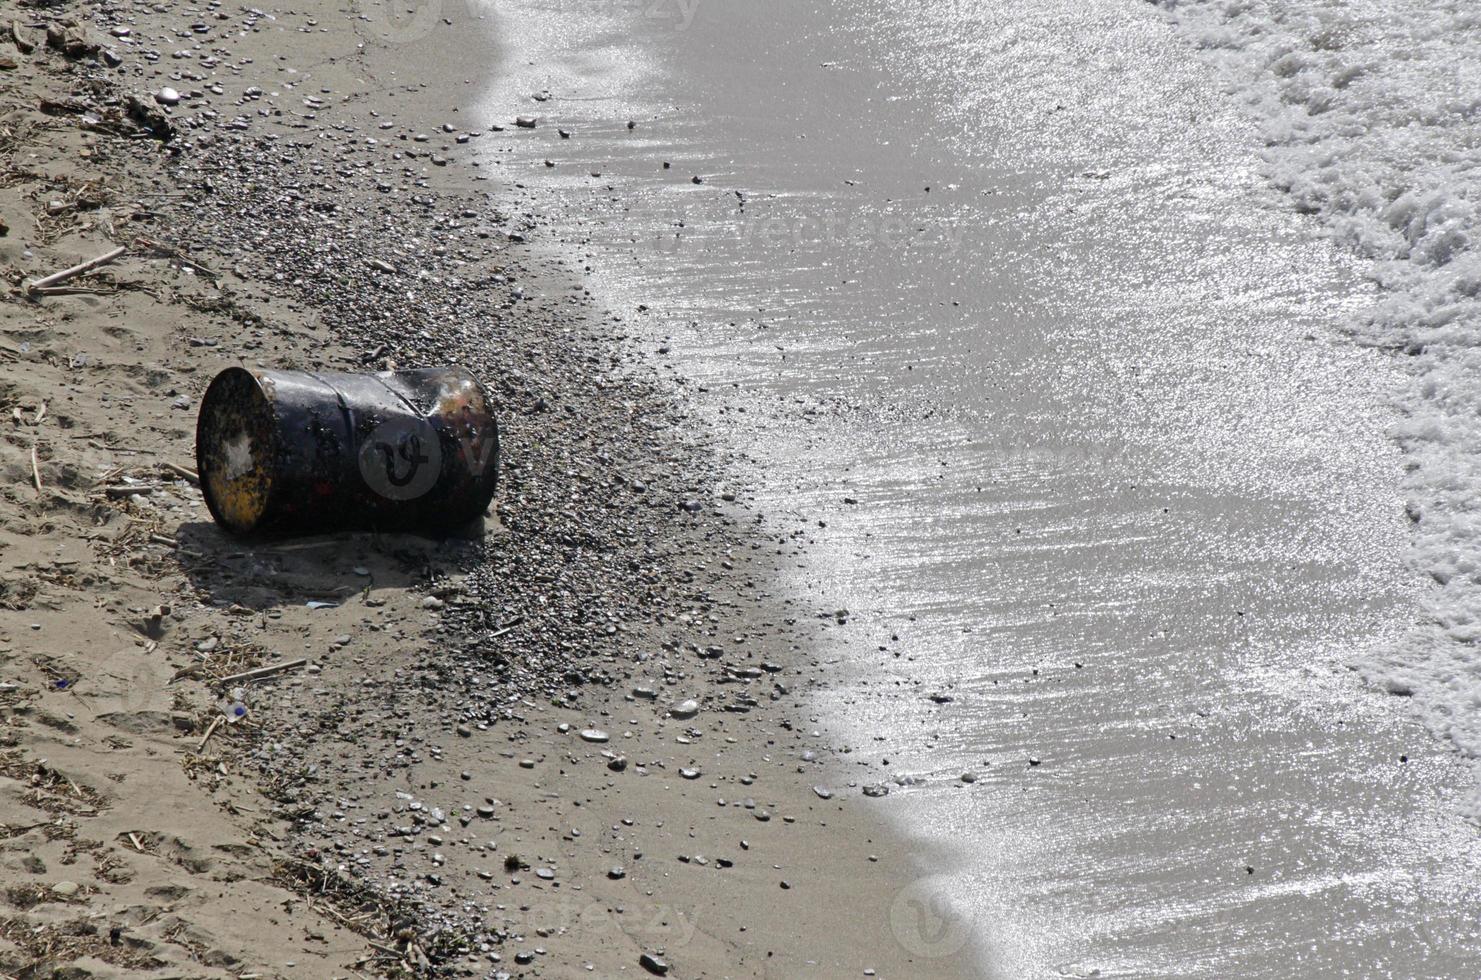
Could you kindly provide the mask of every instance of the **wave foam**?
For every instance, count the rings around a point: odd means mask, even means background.
[[[1248,102],[1264,132],[1269,177],[1300,211],[1313,216],[1335,237],[1367,260],[1386,297],[1350,324],[1358,341],[1409,354],[1415,381],[1403,407],[1407,419],[1394,434],[1407,455],[1408,512],[1415,525],[1411,561],[1437,584],[1426,596],[1426,620],[1374,662],[1361,665],[1372,682],[1396,694],[1411,694],[1424,721],[1472,756],[1481,756],[1481,240],[1481,11],[1473,1],[1383,0],[1336,4],[1326,0],[1152,0],[1216,64],[1234,93]]]

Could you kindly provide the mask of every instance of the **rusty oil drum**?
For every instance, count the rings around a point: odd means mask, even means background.
[[[234,367],[221,372],[211,383],[201,402],[196,435],[196,452],[203,496],[216,523],[234,532],[275,535],[357,529],[442,533],[454,531],[483,515],[495,491],[499,458],[497,428],[486,389],[465,369],[452,367],[365,374],[256,370]]]

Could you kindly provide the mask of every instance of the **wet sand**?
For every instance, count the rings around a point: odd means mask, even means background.
[[[900,11],[889,4],[717,4],[704,6],[688,24],[627,9],[573,21],[533,3],[506,11],[506,31],[539,52],[497,75],[483,100],[491,121],[530,111],[545,118],[499,165],[565,209],[565,244],[591,267],[595,295],[624,316],[755,464],[747,482],[777,543],[808,542],[807,556],[778,555],[792,595],[820,610],[849,609],[850,632],[816,647],[844,685],[816,697],[821,725],[850,743],[860,781],[894,785],[878,807],[907,832],[949,848],[935,880],[1007,975],[1466,976],[1478,969],[1476,833],[1455,808],[1473,784],[1469,769],[1407,715],[1403,701],[1364,687],[1355,667],[1414,622],[1423,584],[1409,570],[1391,397],[1407,380],[1402,361],[1347,345],[1339,329],[1373,295],[1358,267],[1276,203],[1261,181],[1253,127],[1155,12],[1120,3]]]

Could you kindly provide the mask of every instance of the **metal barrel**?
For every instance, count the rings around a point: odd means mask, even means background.
[[[367,374],[253,370],[237,367],[224,370],[212,381],[201,402],[196,435],[196,452],[202,492],[215,522],[236,533],[278,535],[346,530],[452,531],[483,515],[496,489],[499,451],[497,428],[486,389],[465,368],[449,367]]]

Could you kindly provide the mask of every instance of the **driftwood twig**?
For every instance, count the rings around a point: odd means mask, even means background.
[[[207,743],[217,730],[224,720],[224,716],[218,714],[211,723],[199,743],[197,749],[197,754],[201,753],[204,749]]]
[[[218,277],[218,273],[209,267],[190,258],[178,249],[144,237],[135,238],[135,244],[141,247],[146,248],[175,260],[182,265],[213,279]]]
[[[167,461],[161,461],[159,465],[193,483],[199,484],[200,480],[199,476],[196,471],[175,463]]]
[[[275,674],[305,666],[309,661],[305,658],[280,662],[225,676],[217,679],[219,683],[224,685],[244,681],[255,680]]]
[[[128,250],[127,246],[119,246],[103,254],[48,276],[26,283],[25,290],[28,295],[36,295],[37,291],[59,285],[93,269],[109,263],[124,255]]]

